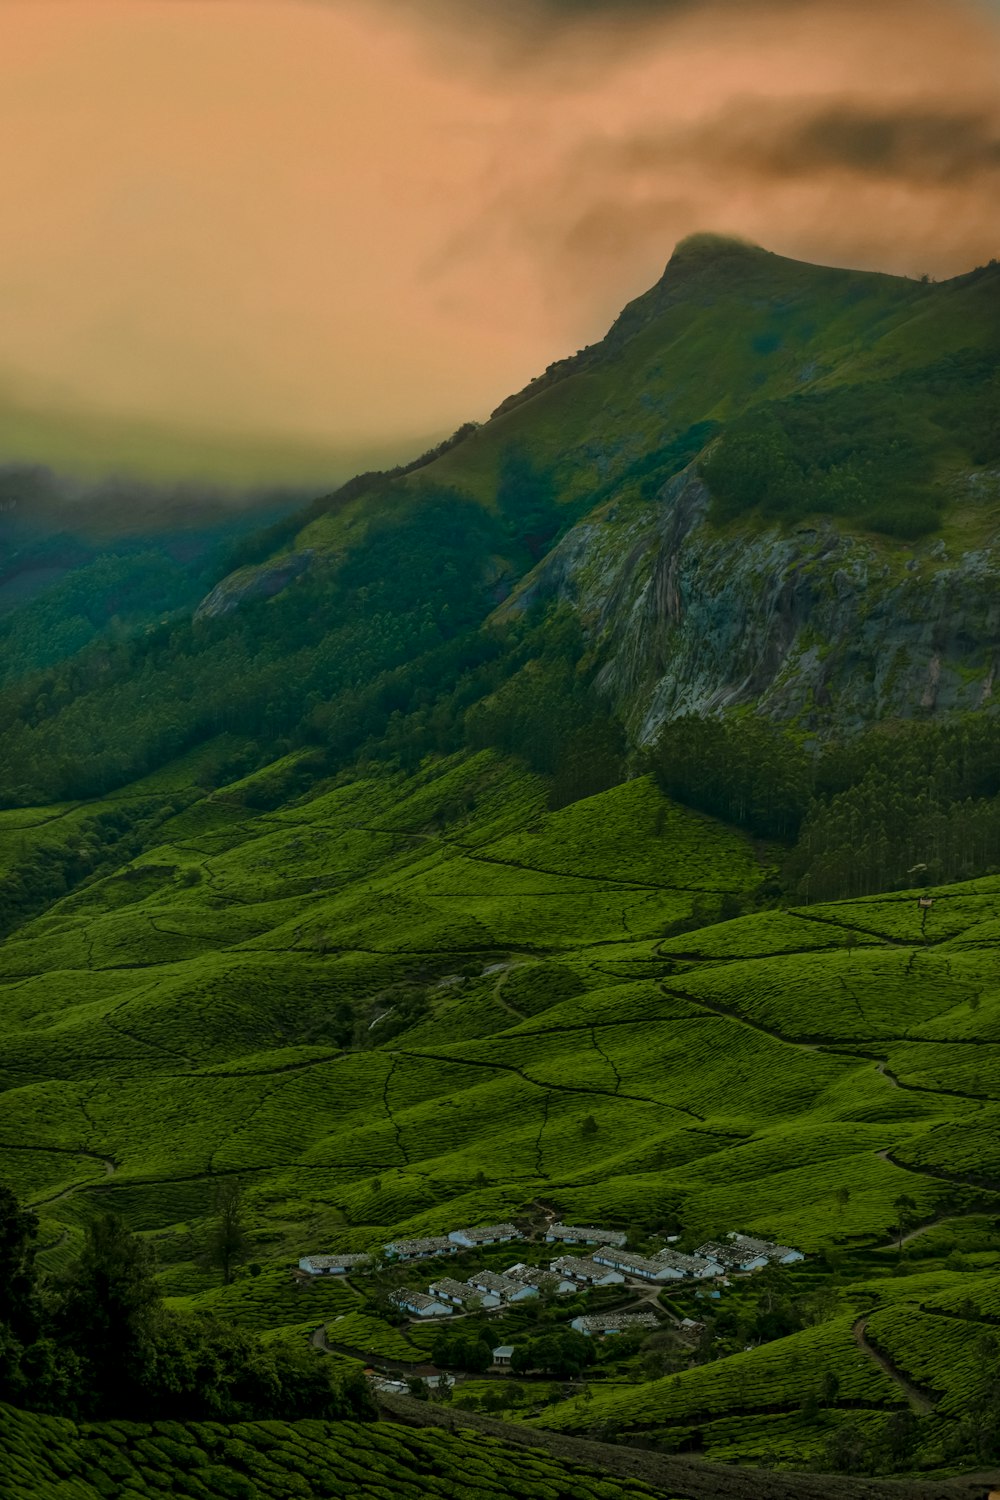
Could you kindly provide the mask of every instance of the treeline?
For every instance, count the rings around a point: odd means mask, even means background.
[[[680,718],[666,725],[647,760],[664,792],[685,804],[742,827],[755,836],[782,842],[788,849],[783,872],[787,892],[802,900],[832,899],[970,878],[1000,869],[1000,719],[975,714],[928,724],[900,723],[873,727],[853,739],[808,752],[793,735],[768,722],[749,715],[723,719]]]
[[[151,1248],[112,1215],[99,1216],[87,1228],[85,1245],[78,1263],[62,1279],[40,1277],[35,1264],[36,1215],[22,1208],[10,1190],[0,1186],[0,1400],[63,1417],[239,1421],[244,1420],[317,1418],[363,1420],[376,1415],[363,1375],[335,1375],[333,1363],[305,1346],[263,1342],[250,1333],[205,1317],[176,1315],[165,1310],[156,1284]]]
[[[971,349],[948,355],[925,367],[884,380],[798,395],[760,408],[728,426],[703,463],[702,473],[713,495],[713,518],[722,522],[756,511],[769,519],[794,523],[816,513],[836,515],[861,528],[912,539],[938,528],[946,501],[946,490],[937,477],[942,454],[962,453],[969,464],[986,466],[1000,458],[1000,386],[995,355]]]

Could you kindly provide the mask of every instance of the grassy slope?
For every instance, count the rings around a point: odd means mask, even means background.
[[[553,475],[558,500],[584,504],[617,490],[627,495],[629,466],[703,420],[727,421],[760,404],[787,397],[882,381],[957,353],[996,349],[996,274],[931,284],[881,274],[815,266],[709,236],[698,236],[679,245],[660,283],[626,309],[605,340],[561,364],[502,407],[490,422],[415,476],[454,487],[484,504],[492,504],[502,454],[512,443],[526,448],[537,465]],[[362,498],[309,524],[298,544],[320,547],[343,545],[371,503]],[[938,464],[945,475],[958,459],[945,432],[939,434]],[[982,526],[981,514],[960,517],[961,526]]]
[[[930,1358],[943,1325],[970,1340],[978,1317],[995,1319],[1000,1283],[990,1222],[961,1216],[997,1202],[1000,1026],[1000,878],[943,890],[925,918],[908,895],[751,916],[664,938],[697,899],[750,890],[764,871],[749,841],[669,804],[643,779],[550,815],[534,778],[486,753],[430,765],[408,780],[379,777],[333,787],[273,813],[251,810],[243,783],[196,799],[159,829],[160,846],[58,902],[0,947],[0,987],[5,1045],[0,1071],[0,1171],[41,1213],[46,1264],[66,1264],[93,1212],[113,1208],[156,1243],[164,1289],[182,1305],[214,1310],[261,1329],[298,1329],[336,1320],[336,1342],[405,1359],[420,1345],[375,1318],[347,1286],[295,1287],[288,1270],[303,1251],[370,1248],[400,1232],[427,1233],[519,1212],[540,1196],[570,1219],[656,1222],[676,1213],[692,1240],[733,1227],[774,1234],[811,1252],[835,1242],[850,1261],[830,1322],[729,1361],[551,1409],[554,1425],[592,1428],[596,1420],[666,1432],[700,1424],[710,1454],[816,1462],[820,1435],[799,1413],[805,1371],[832,1368],[842,1383],[833,1418],[897,1409],[901,1392],[851,1336],[856,1318],[869,1313],[871,1340],[930,1394],[943,1432],[955,1421],[965,1361]],[[262,1275],[222,1292],[197,1264],[198,1240],[223,1173],[244,1181]],[[945,1221],[912,1243],[921,1275],[891,1276],[893,1201],[904,1191],[916,1200],[920,1222]],[[18,813],[18,838],[41,836],[48,825]],[[354,1013],[354,1045],[343,1047],[344,1006]]]

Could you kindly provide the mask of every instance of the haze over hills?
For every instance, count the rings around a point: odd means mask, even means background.
[[[558,1472],[562,1451],[520,1467],[506,1449],[503,1493],[587,1495],[857,1495],[841,1474],[908,1474],[911,1495],[985,1494],[986,1481],[951,1479],[1000,1462],[1000,1167],[996,1147],[1000,1100],[1000,737],[992,710],[1000,623],[1000,266],[937,284],[806,265],[703,235],[678,247],[658,285],[626,309],[603,341],[556,365],[478,426],[396,472],[365,474],[301,511],[287,509],[213,565],[207,524],[182,587],[164,583],[159,605],[74,633],[101,573],[75,568],[0,619],[0,1006],[0,1169],[39,1220],[39,1266],[56,1278],[93,1255],[93,1226],[109,1208],[155,1253],[161,1324],[145,1325],[130,1410],[110,1412],[86,1342],[64,1330],[62,1354],[7,1331],[0,1389],[43,1415],[4,1417],[17,1459],[0,1473],[18,1500],[50,1481],[47,1444],[74,1495],[152,1493],[163,1465],[193,1495],[344,1494],[376,1465],[367,1435],[284,1421],[248,1426],[233,1444],[194,1407],[172,1330],[207,1312],[299,1350],[310,1338],[347,1378],[369,1360],[409,1376],[432,1360],[459,1373],[452,1410],[505,1412],[546,1444],[554,1433],[645,1444],[656,1457],[639,1470]],[[748,1233],[798,1248],[805,1260],[711,1287],[625,1285],[449,1318],[473,1343],[522,1347],[524,1379],[484,1378],[474,1348],[394,1309],[391,1292],[511,1263],[512,1246],[332,1281],[293,1276],[299,1257],[512,1220],[527,1237],[515,1253],[540,1265],[553,1217],[621,1229],[640,1254]],[[569,1321],[623,1301],[658,1318],[653,1331],[574,1344]],[[415,1496],[442,1493],[414,1435],[386,1438],[378,1462]],[[227,1184],[240,1183],[243,1242],[223,1275],[211,1252]],[[435,1461],[493,1494],[481,1439],[465,1435]],[[772,1479],[699,1468],[704,1460],[790,1470]]]

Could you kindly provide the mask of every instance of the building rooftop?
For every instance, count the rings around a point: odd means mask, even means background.
[[[701,1255],[689,1255],[667,1248],[656,1253],[652,1258],[658,1265],[670,1267],[689,1272],[702,1271],[707,1265],[714,1264],[718,1267],[719,1263],[712,1257]]]
[[[452,1253],[455,1248],[454,1243],[445,1236],[394,1240],[387,1243],[383,1248],[386,1253],[392,1253],[412,1255],[417,1254]]]
[[[622,1246],[627,1238],[626,1232],[587,1226],[572,1226],[560,1223],[552,1223],[545,1232],[563,1239],[589,1240],[595,1243]]]
[[[472,1273],[467,1280],[467,1286],[477,1288],[505,1296],[523,1291],[525,1284],[519,1280],[487,1270]]]
[[[737,1267],[761,1253],[746,1245],[711,1241],[696,1247],[695,1255],[716,1261],[721,1265],[731,1268]]]
[[[533,1286],[540,1289],[550,1285],[555,1286],[560,1279],[558,1271],[547,1269],[543,1267],[520,1264],[508,1268],[503,1274],[509,1278],[517,1281],[524,1285]]]
[[[552,1261],[552,1272],[562,1272],[571,1277],[590,1279],[600,1277],[606,1274],[610,1268],[605,1265],[598,1264],[595,1260],[587,1257],[563,1256]]]
[[[500,1239],[505,1237],[520,1238],[520,1233],[514,1224],[507,1222],[498,1224],[463,1228],[453,1231],[454,1234],[462,1234],[468,1239],[478,1242]]]
[[[509,1359],[515,1350],[513,1345],[500,1345],[492,1351],[494,1361],[501,1359]]]
[[[648,1258],[634,1252],[605,1247],[595,1253],[595,1260],[602,1264],[609,1265],[623,1272],[634,1271],[638,1274],[654,1275],[663,1269],[664,1262]]]
[[[581,1331],[599,1332],[636,1327],[643,1328],[659,1328],[660,1320],[653,1313],[625,1313],[619,1314],[607,1313],[584,1316],[574,1321]]]
[[[477,1295],[476,1291],[469,1284],[450,1277],[446,1277],[436,1280],[429,1288],[431,1293],[437,1292],[444,1296],[458,1298],[465,1301],[475,1299]]]
[[[421,1291],[402,1288],[392,1293],[390,1299],[398,1306],[407,1306],[416,1310],[425,1309],[438,1304],[438,1299]]]
[[[779,1259],[785,1256],[801,1254],[792,1247],[778,1244],[773,1242],[734,1232],[727,1236],[738,1247],[756,1254],[764,1255],[771,1259]]]
[[[302,1258],[317,1268],[325,1269],[337,1266],[349,1267],[370,1262],[371,1256],[367,1253],[335,1253],[320,1255],[309,1255]]]

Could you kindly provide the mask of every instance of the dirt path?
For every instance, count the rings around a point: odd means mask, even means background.
[[[47,1146],[3,1145],[0,1149],[29,1151],[46,1154],[69,1155],[91,1159],[100,1162],[103,1166],[105,1179],[113,1177],[117,1170],[115,1162],[110,1158],[99,1153],[83,1149],[54,1147]],[[33,1209],[46,1206],[62,1200],[82,1189],[94,1187],[93,1178],[73,1183],[46,1197],[39,1197],[29,1200],[28,1206]]]
[[[915,1386],[884,1356],[866,1339],[867,1318],[861,1316],[852,1327],[852,1333],[857,1345],[904,1393],[913,1411],[918,1415],[929,1415],[934,1409],[934,1403]]]

